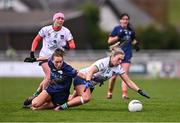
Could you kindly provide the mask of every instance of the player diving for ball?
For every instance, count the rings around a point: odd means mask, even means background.
[[[70,100],[63,104],[56,107],[55,110],[62,110],[67,109],[70,107],[78,106],[88,102],[91,100],[91,95],[95,85],[98,84],[102,85],[104,81],[108,80],[109,79],[114,75],[119,75],[123,81],[127,84],[127,86],[136,92],[137,92],[141,95],[147,98],[151,98],[142,90],[130,79],[128,75],[124,70],[120,63],[121,63],[124,58],[124,51],[119,48],[114,47],[111,51],[110,56],[100,59],[95,62],[89,67],[80,70],[81,73],[85,75],[85,78],[78,76],[75,77],[74,80],[75,93],[73,95]]]

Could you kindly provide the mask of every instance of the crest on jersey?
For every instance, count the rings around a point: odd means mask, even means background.
[[[64,71],[61,70],[57,71],[59,74],[63,74],[63,72]]]
[[[64,39],[64,35],[60,35],[60,38],[63,39]]]

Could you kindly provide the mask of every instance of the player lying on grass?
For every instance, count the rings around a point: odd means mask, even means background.
[[[123,81],[127,84],[127,86],[136,92],[140,93],[139,94],[148,98],[150,98],[147,94],[142,91],[129,77],[120,64],[124,57],[124,53],[121,49],[117,48],[114,48],[111,52],[110,56],[99,60],[97,61],[89,67],[84,69],[80,70],[86,77],[85,79],[78,76],[77,75],[74,79],[75,92],[76,90],[75,96],[70,100],[62,105],[57,106],[55,109],[56,110],[62,110],[66,109],[70,107],[81,105],[90,101],[91,99],[91,94],[93,90],[95,85],[99,83],[100,85],[105,81],[112,77],[114,75],[119,75]]]
[[[63,60],[64,53],[61,49],[57,48],[50,58],[46,57],[34,58],[37,59],[33,61],[47,61],[48,59],[48,64],[50,68],[50,82],[46,89],[42,91],[39,95],[32,100],[32,106],[31,108],[35,110],[36,109],[50,109],[55,107],[55,106],[63,104],[68,101],[68,98],[70,93],[70,89],[72,81],[72,78],[76,77],[74,76],[79,76],[83,78],[85,78],[86,77],[82,74],[81,74],[76,70],[69,65]],[[31,58],[27,58],[25,61],[27,62],[31,62]]]

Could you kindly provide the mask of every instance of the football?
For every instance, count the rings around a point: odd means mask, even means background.
[[[131,112],[137,112],[142,111],[143,107],[142,103],[138,100],[131,100],[128,105],[128,110]]]

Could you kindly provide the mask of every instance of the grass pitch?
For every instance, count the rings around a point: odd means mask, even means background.
[[[101,87],[101,88],[97,86],[93,94],[92,100],[87,104],[81,106],[58,112],[51,110],[47,110],[33,111],[29,109],[25,109],[21,108],[23,100],[28,96],[32,95],[32,94],[42,79],[40,78],[0,78],[0,122],[8,122],[6,121],[13,122],[29,122],[33,121],[40,122],[121,122],[180,122],[180,88],[179,90],[180,84],[180,80],[176,79],[134,79],[138,85],[148,93],[151,97],[151,99],[147,99],[130,90],[129,91],[129,95],[131,99],[136,99],[140,100],[143,104],[143,112],[137,112],[133,113],[128,111],[127,106],[129,101],[124,101],[121,99],[120,82],[121,81],[117,80],[114,92],[113,99],[107,101],[106,97],[107,83]]]

